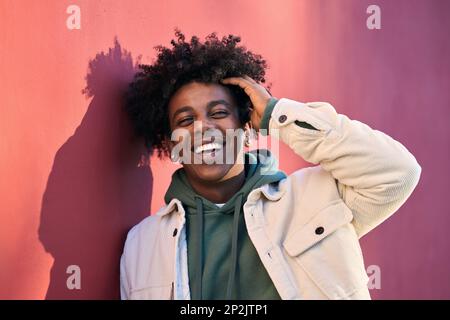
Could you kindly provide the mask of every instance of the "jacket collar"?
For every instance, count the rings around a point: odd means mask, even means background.
[[[170,201],[167,205],[161,208],[155,215],[160,216],[164,216],[172,213],[173,212],[180,214],[183,218],[185,216],[185,212],[183,207],[181,201],[176,198],[174,198],[170,200]]]
[[[247,202],[249,202],[253,204],[257,202],[262,196],[262,195],[267,199],[271,201],[278,201],[285,193],[285,189],[280,187],[282,183],[283,183],[285,179],[284,179],[279,182],[267,184],[255,189],[248,194]]]
[[[247,201],[254,202],[258,201],[262,195],[267,199],[271,201],[277,201],[283,196],[285,192],[285,188],[280,188],[280,184],[283,184],[283,179],[281,182],[273,183],[264,185],[260,187],[256,188],[249,193]],[[160,209],[155,215],[160,216],[164,216],[170,214],[174,212],[184,217],[185,215],[185,211],[182,204],[180,200],[174,197],[168,204]]]

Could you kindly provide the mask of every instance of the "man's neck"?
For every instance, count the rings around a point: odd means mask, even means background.
[[[201,181],[187,177],[189,182],[196,193],[210,201],[214,203],[224,203],[228,201],[234,194],[240,190],[245,181],[245,169],[243,164],[241,165],[237,165],[232,167],[227,175],[219,181],[210,182],[208,181]]]

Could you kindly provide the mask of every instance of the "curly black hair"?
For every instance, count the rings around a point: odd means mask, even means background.
[[[207,36],[202,44],[197,36],[192,36],[190,42],[186,42],[184,34],[177,28],[174,29],[177,40],[171,39],[172,49],[160,45],[153,48],[158,51],[157,60],[153,65],[138,64],[139,69],[125,94],[125,109],[130,118],[136,134],[144,139],[145,145],[150,154],[154,150],[158,150],[158,157],[167,156],[171,153],[164,142],[165,138],[170,138],[170,128],[168,116],[168,104],[173,94],[182,86],[193,81],[204,83],[220,83],[223,78],[247,75],[262,84],[266,82],[265,71],[268,67],[267,62],[259,55],[248,51],[246,47],[238,44],[241,40],[240,36],[230,35],[219,40],[215,31]],[[241,124],[245,124],[249,119],[250,99],[241,88],[235,85],[225,85],[230,91],[237,104]],[[270,84],[265,88],[270,91]]]

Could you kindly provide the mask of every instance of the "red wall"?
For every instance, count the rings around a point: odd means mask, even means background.
[[[137,165],[144,154],[141,144],[133,138],[129,124],[120,109],[120,95],[133,74],[138,56],[145,63],[150,63],[155,56],[154,45],[168,45],[176,25],[189,37],[194,34],[203,37],[214,30],[223,35],[230,33],[242,35],[244,45],[267,58],[270,65],[268,76],[274,95],[304,101],[329,101],[341,112],[389,134],[406,145],[417,158],[423,169],[421,181],[409,201],[389,220],[362,240],[367,265],[378,265],[381,269],[381,289],[371,289],[373,298],[450,298],[450,239],[447,232],[450,221],[450,205],[445,199],[449,190],[450,131],[449,126],[450,50],[448,13],[450,2],[445,0],[398,0],[394,1],[336,0],[156,1],[56,1],[0,0],[0,299],[118,298],[118,261],[126,231],[141,219],[160,208],[174,165],[152,158],[149,165]],[[308,164],[283,147],[280,157],[281,168],[289,173]],[[381,7],[381,30],[367,30],[367,8],[372,3]],[[73,3],[81,8],[81,30],[68,30],[66,8]],[[81,269],[81,290],[68,290],[66,285],[68,265],[78,265]]]

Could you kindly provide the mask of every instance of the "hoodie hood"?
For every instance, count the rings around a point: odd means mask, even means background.
[[[237,253],[239,221],[243,206],[247,199],[248,194],[253,190],[263,185],[275,182],[283,179],[287,176],[283,171],[279,171],[277,159],[272,156],[269,150],[265,149],[259,149],[250,151],[244,154],[245,160],[245,181],[242,187],[221,207],[196,193],[192,188],[186,176],[185,170],[181,168],[177,170],[173,173],[171,183],[165,195],[164,199],[167,205],[174,197],[181,201],[190,219],[194,220],[197,227],[195,234],[189,235],[195,243],[195,256],[194,260],[196,265],[195,282],[195,289],[192,293],[192,299],[202,299],[202,286],[204,255],[204,216],[214,214],[233,215],[231,243],[231,252],[229,256],[231,268],[229,272],[226,298],[230,299],[234,284],[237,262]]]
[[[220,208],[215,204],[207,199],[197,194],[192,188],[188,181],[184,168],[179,168],[173,173],[171,183],[164,197],[166,205],[174,198],[180,200],[186,208],[192,209],[189,213],[195,213],[197,206],[196,198],[201,198],[203,207],[203,213],[207,213],[211,211],[215,212],[219,211],[223,213],[233,212],[234,207],[233,204],[241,193],[244,197],[245,201],[248,194],[254,189],[263,185],[281,180],[286,177],[285,173],[278,170],[278,160],[272,156],[270,151],[266,149],[259,149],[250,151],[244,154],[245,158],[245,170],[246,176],[244,184],[239,191]]]

